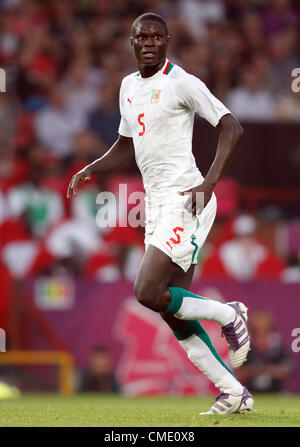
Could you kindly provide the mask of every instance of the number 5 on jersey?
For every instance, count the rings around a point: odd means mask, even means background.
[[[145,125],[143,121],[142,120],[143,116],[144,118],[144,113],[140,113],[142,114],[139,114],[138,118],[138,122],[140,125],[141,127],[142,125],[142,129],[139,133],[139,136],[143,136],[145,132]]]
[[[184,228],[180,227],[175,227],[174,226],[173,231],[176,237],[176,239],[175,240],[172,236],[169,240],[170,241],[166,241],[166,243],[171,249],[172,251],[173,247],[170,242],[172,242],[174,244],[179,244],[181,241],[181,237],[178,233],[178,231],[183,232],[184,230]]]

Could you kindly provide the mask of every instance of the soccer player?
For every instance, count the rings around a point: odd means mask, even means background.
[[[228,343],[231,363],[236,369],[245,362],[250,346],[250,341],[247,328],[247,309],[241,302],[222,303],[199,296],[189,291],[198,252],[205,241],[216,215],[216,199],[213,191],[216,184],[230,163],[242,134],[241,126],[224,105],[213,96],[202,81],[170,62],[166,57],[169,39],[167,26],[162,17],[153,13],[147,13],[138,17],[132,25],[130,40],[140,70],[123,78],[120,90],[120,105],[121,119],[118,139],[106,154],[81,170],[71,179],[67,196],[76,195],[80,184],[90,179],[93,174],[100,173],[119,167],[134,156],[141,172],[146,193],[146,204],[145,253],[135,283],[135,295],[141,304],[159,313],[171,329],[190,359],[221,391],[210,410],[204,414],[218,413],[223,414],[241,412],[252,409],[253,399],[219,356],[199,320],[210,320],[219,323]],[[215,158],[204,179],[196,165],[192,150],[192,137],[195,111],[220,130],[220,135]]]

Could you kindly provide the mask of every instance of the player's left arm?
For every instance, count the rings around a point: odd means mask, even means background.
[[[223,175],[231,163],[237,149],[243,133],[243,128],[235,117],[231,114],[227,114],[221,118],[217,127],[220,129],[220,134],[215,158],[202,184],[194,189],[203,193],[204,197],[204,208],[211,198],[214,189],[217,183]],[[195,212],[196,201],[194,201],[191,205]]]
[[[205,207],[211,198],[215,187],[217,183],[229,166],[237,150],[243,132],[243,128],[238,121],[222,103],[218,99],[214,97],[204,84],[198,79],[192,76],[189,83],[185,83],[181,88],[180,93],[184,105],[195,111],[211,123],[215,127],[220,130],[219,138],[215,158],[202,184],[189,190],[190,194],[185,206],[194,213],[201,211],[201,208]]]
[[[216,154],[213,162],[202,184],[189,190],[192,193],[186,203],[186,207],[192,210],[193,214],[200,211],[199,207],[205,207],[211,198],[214,189],[217,183],[229,166],[235,154],[243,132],[243,128],[234,116],[229,113],[221,118],[217,127],[220,129],[220,134]],[[197,193],[201,193],[202,196],[197,196]],[[200,197],[200,200],[196,200],[197,197]]]

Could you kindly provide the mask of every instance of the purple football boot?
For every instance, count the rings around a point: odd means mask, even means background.
[[[200,413],[200,415],[219,414],[225,415],[226,414],[238,413],[242,413],[247,410],[251,412],[253,405],[254,401],[252,396],[251,396],[245,387],[242,394],[238,396],[234,396],[234,395],[226,393],[222,393],[217,396],[215,402],[209,411]]]
[[[247,327],[247,313],[248,309],[243,303],[239,302],[226,303],[229,305],[236,311],[236,315],[234,321],[222,327],[222,335],[224,335],[227,341],[229,349],[229,355],[231,364],[234,368],[238,368],[246,361],[248,353],[250,349],[250,338]]]

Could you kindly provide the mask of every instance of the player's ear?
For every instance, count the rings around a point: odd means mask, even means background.
[[[168,35],[167,38],[167,45],[169,45],[171,38],[172,37]]]
[[[134,37],[130,36],[130,40],[129,38],[131,46],[133,47],[133,42],[134,44],[133,38]]]

